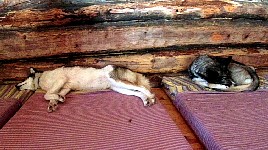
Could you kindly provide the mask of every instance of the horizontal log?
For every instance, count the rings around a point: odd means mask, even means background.
[[[202,1],[196,0],[178,0],[150,1],[140,0],[139,3],[117,3],[116,0],[114,4],[108,3],[104,3],[100,5],[91,5],[95,3],[83,3],[83,1],[79,2],[74,0],[64,1],[59,0],[49,1],[42,0],[24,1],[24,0],[12,5],[3,3],[2,9],[0,8],[0,28],[3,29],[32,28],[48,26],[60,26],[72,24],[90,24],[98,22],[107,22],[126,21],[137,20],[141,21],[165,19],[175,20],[180,19],[197,19],[220,18],[224,19],[229,18],[240,18],[261,19],[268,20],[268,4],[264,2],[254,3],[248,3],[240,1],[239,2],[231,0],[206,0]]]
[[[75,58],[53,58],[55,57],[48,58],[30,59],[18,61],[3,63],[0,66],[0,73],[1,71],[0,81],[11,80],[21,80],[27,76],[30,66],[42,71],[49,70],[59,67],[64,66],[83,66],[102,67],[107,65],[112,64],[128,68],[135,71],[143,73],[172,73],[186,70],[190,64],[197,55],[203,54],[207,54],[215,56],[233,56],[234,59],[247,65],[253,66],[259,68],[268,66],[268,49],[248,49],[244,48],[240,49],[227,49],[223,48],[221,49],[199,49],[183,51],[174,50],[148,53],[142,55],[134,54],[113,56],[93,57],[82,57],[82,56]]]
[[[0,62],[4,60],[8,60],[54,56],[76,56],[81,54],[85,54],[89,55],[99,53],[109,53],[134,51],[137,53],[144,50],[149,52],[154,51],[157,49],[167,48],[175,46],[180,47],[198,45],[217,45],[226,46],[240,44],[240,45],[247,44],[261,44],[268,45],[268,22],[235,21],[225,21],[216,22],[212,21],[158,22],[156,26],[154,22],[138,23],[134,23],[130,26],[124,24],[118,25],[104,24],[96,26],[92,26],[64,27],[51,29],[30,30],[0,31]]]

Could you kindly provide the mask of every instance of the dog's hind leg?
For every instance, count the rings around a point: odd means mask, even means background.
[[[110,77],[111,87],[113,89],[124,89],[130,91],[138,92],[141,93],[146,96],[148,101],[149,101],[149,105],[154,104],[155,102],[155,98],[154,94],[152,94],[149,90],[142,86],[138,86],[131,84],[125,83],[121,81],[117,81],[111,78]],[[141,97],[140,98],[144,101]],[[146,105],[147,107],[147,104]]]
[[[144,105],[145,106],[149,106],[153,104],[151,101],[149,101],[148,97],[144,94],[142,92],[130,90],[128,89],[117,87],[111,87],[111,89],[117,92],[122,94],[135,96],[139,97],[142,101]]]
[[[109,73],[108,77],[110,84],[112,88],[126,89],[126,90],[138,92],[143,93],[144,96],[145,94],[148,100],[151,104],[155,103],[155,96],[150,91],[150,86],[149,81],[146,77],[141,74],[137,73],[125,68],[121,68],[119,67],[113,66],[113,70]]]
[[[112,86],[118,87],[126,89],[135,90],[135,91],[139,91],[145,94],[147,97],[152,98],[154,97],[154,93],[153,95],[149,90],[142,86],[138,86],[133,84],[127,83],[125,83],[121,81],[116,81],[112,79],[111,78],[112,83]]]

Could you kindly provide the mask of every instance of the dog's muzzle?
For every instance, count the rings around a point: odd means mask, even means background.
[[[20,90],[20,87],[22,86],[16,85],[15,84],[16,89]]]

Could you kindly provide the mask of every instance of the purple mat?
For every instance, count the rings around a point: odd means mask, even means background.
[[[179,110],[204,144],[209,149],[215,150],[222,149],[268,149],[268,141],[267,143],[268,135],[268,91],[257,91],[259,92],[237,93],[191,93],[187,92],[178,94],[174,103]]]
[[[7,121],[16,113],[23,104],[33,93],[32,91],[18,91],[13,83],[8,85],[0,85],[0,129],[4,126]]]
[[[21,105],[21,104],[18,99],[14,99],[12,98],[6,99],[0,98],[0,130],[13,115],[17,112]]]
[[[50,149],[121,149],[119,150],[128,149],[182,149],[192,149],[175,124],[168,115],[163,106],[159,103],[150,107],[144,107],[141,100],[136,97],[123,95],[112,91],[106,92],[99,92],[88,94],[69,94],[65,103],[59,105],[59,109],[55,112],[51,113],[47,113],[47,101],[44,100],[42,93],[35,93],[23,106],[16,114],[0,131],[0,149]]]

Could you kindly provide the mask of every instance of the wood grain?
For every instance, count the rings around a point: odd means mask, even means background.
[[[203,145],[199,140],[197,136],[195,135],[193,131],[188,125],[182,116],[175,107],[172,103],[168,96],[166,94],[163,89],[159,88],[154,88],[153,91],[160,102],[166,109],[172,119],[176,124],[186,139],[192,147],[195,150],[201,150],[205,149]]]
[[[240,22],[226,21],[215,23],[212,21],[193,21],[187,22],[159,22],[156,24],[152,22],[133,24],[130,26],[120,24],[119,26],[113,24],[92,26],[87,26],[65,27],[34,30],[28,30],[0,31],[0,60],[7,60],[29,58],[33,58],[53,56],[74,56],[82,54],[92,55],[98,53],[104,54],[110,53],[135,51],[136,52],[147,51],[147,52],[175,47],[192,46],[227,46],[239,44],[240,45],[259,44],[267,46],[268,39],[267,22]],[[241,23],[246,23],[242,25]]]
[[[58,0],[49,1],[41,0],[30,0],[32,1],[18,0],[14,1],[6,0],[0,4],[1,16],[0,26],[2,29],[31,28],[50,26],[63,26],[71,24],[84,24],[100,22],[111,22],[135,20],[145,21],[153,19],[157,20],[162,19],[178,20],[179,19],[196,19],[225,18],[245,18],[268,19],[268,10],[267,3],[263,2],[253,3],[240,1],[228,0],[172,0],[154,1],[138,0],[128,3],[116,0],[107,2],[108,1],[84,1],[70,0],[66,1]]]
[[[182,71],[186,70],[195,57],[201,54],[207,54],[215,56],[233,56],[233,59],[245,64],[259,68],[268,66],[268,49],[238,48],[213,48],[206,48],[204,49],[198,49],[176,50],[163,51],[141,54],[117,54],[112,55],[108,54],[103,56],[99,55],[94,57],[79,55],[76,57],[47,57],[41,58],[20,60],[8,61],[4,61],[0,66],[0,71],[1,73],[0,80],[22,80],[27,77],[29,72],[29,68],[32,67],[42,71],[49,70],[59,67],[64,66],[70,66],[101,67],[111,64],[129,68],[131,70],[143,73],[173,73]]]

